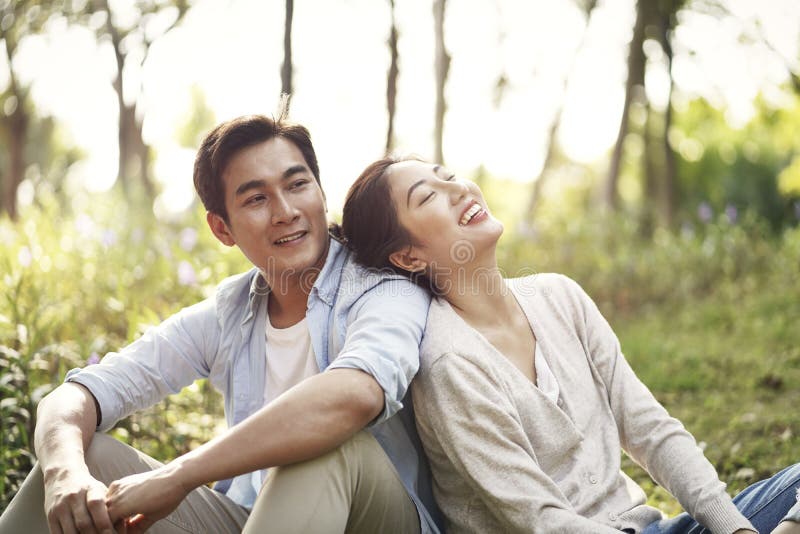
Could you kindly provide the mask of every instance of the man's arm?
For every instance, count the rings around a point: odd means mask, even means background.
[[[350,369],[333,369],[302,381],[256,413],[224,434],[157,470],[124,478],[111,484],[107,499],[109,513],[114,521],[141,514],[128,531],[142,531],[172,511],[191,490],[205,483],[223,479],[264,468],[294,463],[317,457],[338,446],[364,427],[384,409],[384,392],[373,377],[361,371]]]
[[[92,477],[86,464],[84,453],[91,442],[100,419],[99,407],[95,398],[84,386],[74,383],[65,383],[58,387],[41,401],[37,410],[37,422],[34,437],[34,445],[44,478],[45,496],[45,511],[51,533],[79,531],[112,532],[112,524],[105,503],[106,486]]]

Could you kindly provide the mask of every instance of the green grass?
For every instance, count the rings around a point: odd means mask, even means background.
[[[617,316],[612,321],[627,358],[638,375],[673,416],[677,417],[704,447],[705,453],[733,495],[749,484],[769,476],[784,467],[800,460],[800,386],[800,294],[783,286],[766,284],[754,289],[721,290],[696,301],[675,303],[640,313]],[[661,488],[654,488],[646,473],[627,458],[624,464],[627,472],[648,491],[652,503],[672,515],[680,511],[679,505]]]
[[[673,415],[679,418],[705,447],[705,452],[733,493],[800,458],[800,319],[800,227],[775,235],[766,234],[762,222],[744,216],[738,226],[720,222],[675,233],[657,232],[652,238],[640,236],[629,218],[584,216],[537,221],[535,231],[517,232],[513,217],[525,200],[506,183],[495,194],[516,201],[505,206],[506,234],[498,250],[501,266],[510,274],[536,271],[565,273],[580,282],[610,320],[635,371]],[[0,426],[0,511],[4,508],[33,462],[29,453],[38,400],[62,381],[67,369],[85,365],[91,353],[102,355],[135,339],[143,329],[210,294],[221,279],[249,267],[238,252],[219,246],[205,228],[202,212],[194,212],[181,221],[155,222],[151,214],[130,210],[118,198],[90,197],[72,199],[76,213],[68,213],[56,198],[38,197],[39,206],[15,225],[0,219]],[[206,441],[224,426],[221,399],[202,381],[146,411],[120,422],[112,434],[164,462]],[[680,511],[677,503],[626,458],[623,468],[645,488],[653,503],[671,515]]]

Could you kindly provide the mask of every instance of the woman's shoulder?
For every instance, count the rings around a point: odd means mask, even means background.
[[[566,275],[559,273],[554,273],[537,273],[508,280],[509,285],[516,290],[518,296],[527,297],[545,297],[546,300],[556,299],[560,300],[567,299],[573,299],[578,293],[582,292],[580,285],[575,281]]]

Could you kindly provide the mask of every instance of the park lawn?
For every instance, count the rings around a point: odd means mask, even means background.
[[[649,386],[659,401],[693,433],[732,494],[800,459],[800,427],[798,413],[800,396],[800,295],[788,285],[765,280],[759,285],[728,285],[695,302],[670,303],[609,317],[628,360],[642,381]],[[651,503],[672,516],[681,511],[680,505],[662,488],[654,484],[643,470],[625,456],[622,467],[647,491]]]

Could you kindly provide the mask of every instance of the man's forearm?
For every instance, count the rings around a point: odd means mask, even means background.
[[[250,417],[224,434],[174,461],[166,467],[173,471],[188,491],[202,484],[273,466],[284,465],[314,458],[338,446],[362,428],[379,414],[383,408],[383,391],[373,377],[360,371],[348,369],[336,369],[312,377],[302,382]]]
[[[52,469],[67,467],[85,467],[84,452],[88,447],[94,435],[98,417],[94,397],[82,386],[72,383],[65,383],[58,387],[40,402],[37,412],[37,422],[34,438],[34,445],[36,453],[46,479]]]

